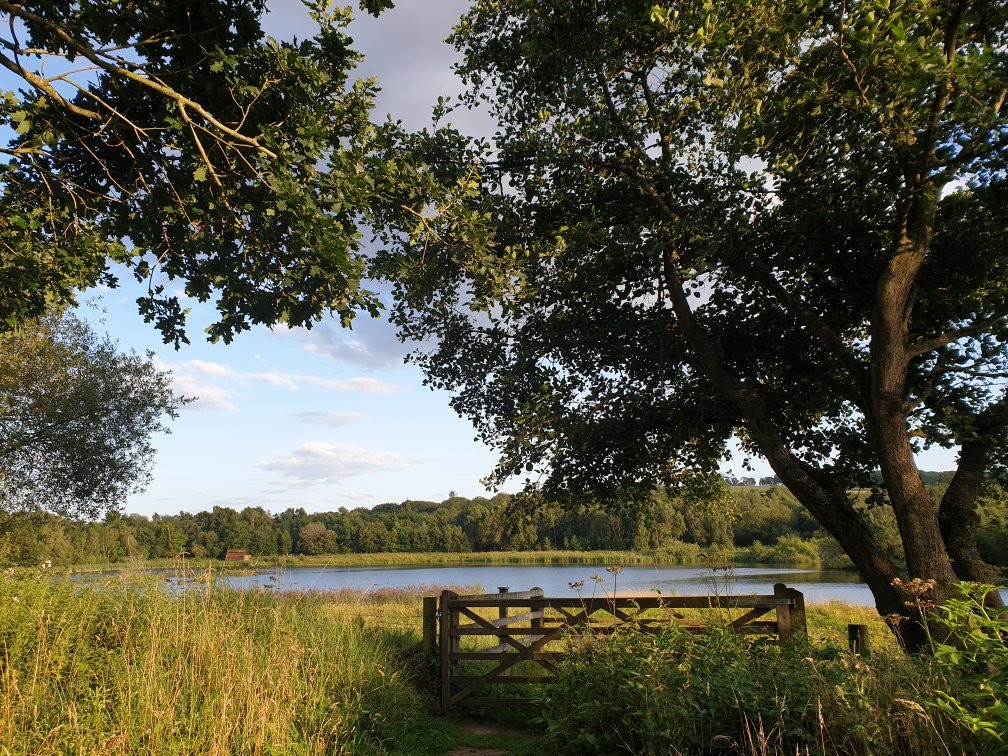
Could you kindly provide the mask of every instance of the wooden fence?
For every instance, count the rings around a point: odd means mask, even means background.
[[[557,660],[564,655],[564,637],[573,631],[600,636],[630,624],[643,632],[657,632],[671,621],[695,632],[710,626],[700,614],[719,611],[724,625],[734,632],[777,636],[782,643],[806,632],[803,593],[778,583],[772,595],[704,596],[659,597],[654,595],[580,598],[546,598],[540,588],[514,593],[502,587],[496,594],[462,595],[446,590],[438,597],[425,597],[423,639],[417,649],[439,659],[441,708],[444,713],[454,706],[527,706],[531,702],[524,697],[479,695],[487,685],[547,683],[554,679]],[[474,671],[472,662],[490,663]],[[704,610],[685,616],[681,610]]]

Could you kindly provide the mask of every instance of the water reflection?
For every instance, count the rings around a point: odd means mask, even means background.
[[[774,583],[785,583],[803,590],[808,601],[839,600],[854,604],[873,605],[871,594],[855,572],[836,570],[830,571],[783,567],[737,567],[726,570],[700,566],[629,566],[615,576],[606,572],[606,565],[503,565],[428,567],[354,567],[294,568],[237,576],[222,576],[221,580],[231,587],[242,589],[267,588],[279,591],[379,590],[420,585],[481,585],[484,591],[494,591],[501,585],[517,591],[540,586],[549,596],[577,596],[570,583],[583,582],[582,595],[600,595],[617,593],[680,595],[771,593]]]

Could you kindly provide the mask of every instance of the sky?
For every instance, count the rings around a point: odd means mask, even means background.
[[[360,314],[349,331],[328,318],[310,330],[258,327],[239,335],[230,345],[204,343],[199,334],[212,315],[190,300],[190,343],[177,350],[161,343],[159,334],[137,314],[135,300],[145,291],[126,273],[117,289],[85,292],[81,313],[126,349],[152,352],[159,368],[172,371],[176,393],[197,397],[171,425],[171,434],[154,439],[157,454],[148,490],[130,497],[124,510],[145,515],[204,510],[216,506],[260,506],[275,513],[295,506],[318,512],[412,499],[443,500],[452,492],[465,496],[492,495],[479,481],[492,470],[497,457],[491,449],[475,441],[473,427],[450,410],[448,394],[424,388],[421,370],[403,363],[409,347],[400,343],[391,324]],[[455,0],[401,0],[398,7],[377,18],[358,13],[349,32],[365,58],[355,75],[377,77],[383,89],[372,117],[379,122],[392,112],[410,129],[428,125],[437,96],[459,91],[451,66],[456,53],[443,42],[468,3]],[[283,39],[310,37],[313,25],[299,0],[273,1],[263,25],[270,35]],[[478,114],[462,114],[453,121],[460,127],[488,134],[491,124]]]
[[[144,292],[125,274],[120,289],[86,291],[81,313],[127,350],[151,351],[159,368],[172,371],[176,392],[196,398],[171,425],[171,434],[153,439],[157,453],[148,490],[130,497],[124,511],[148,515],[198,511],[218,506],[260,506],[274,513],[293,507],[324,511],[411,499],[442,500],[452,492],[465,496],[490,495],[480,481],[493,469],[497,455],[475,439],[471,425],[453,413],[446,393],[424,388],[421,370],[402,362],[410,347],[400,344],[388,322],[360,315],[349,332],[329,318],[310,330],[260,327],[239,335],[231,345],[203,343],[198,334],[210,319],[196,302],[189,320],[192,343],[177,350],[161,343],[160,336],[136,311],[135,299]],[[410,129],[429,125],[431,108],[438,96],[456,93],[460,86],[451,69],[456,53],[443,41],[469,2],[462,0],[401,0],[378,19],[359,13],[350,30],[356,48],[366,56],[357,75],[377,77],[382,90],[372,117],[379,122],[392,112]],[[272,36],[285,39],[311,35],[311,22],[298,0],[273,0],[263,25]],[[472,134],[490,134],[493,127],[484,113],[455,112],[453,124]],[[955,459],[948,451],[920,460],[926,469],[948,469]],[[758,476],[773,474],[765,463],[756,459],[753,472],[743,472],[738,458],[725,465],[725,471]]]

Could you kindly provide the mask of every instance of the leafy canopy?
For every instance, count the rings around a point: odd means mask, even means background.
[[[681,3],[499,0],[476,3],[454,33],[470,104],[487,103],[501,124],[493,140],[457,147],[457,135],[435,134],[424,143],[436,154],[454,150],[439,167],[449,197],[475,175],[481,189],[466,205],[468,216],[443,199],[437,237],[401,239],[384,261],[400,282],[399,322],[411,339],[435,337],[437,346],[416,355],[433,384],[457,392],[453,405],[503,450],[496,481],[535,467],[554,490],[615,492],[628,485],[669,482],[685,467],[713,470],[736,433],[749,451],[767,453],[752,437],[750,420],[705,368],[668,291],[681,288],[705,343],[734,382],[759,398],[769,423],[794,458],[847,484],[870,483],[881,451],[865,420],[871,413],[873,316],[880,278],[894,255],[916,197],[941,198],[924,262],[914,281],[912,311],[904,336],[909,351],[904,390],[913,447],[958,444],[1003,391],[1008,290],[1004,240],[1006,125],[1005,7],[999,3],[769,1]]]
[[[336,312],[346,324],[361,309],[375,313],[378,300],[361,286],[364,269],[357,223],[366,217],[388,169],[372,155],[380,133],[367,119],[376,87],[372,80],[348,80],[359,58],[344,30],[351,13],[320,1],[307,4],[320,29],[310,41],[278,41],[265,36],[261,23],[265,0],[169,0],[81,3],[53,0],[28,6],[0,0],[0,63],[21,87],[0,92],[0,123],[6,124],[0,171],[0,326],[8,328],[73,300],[74,292],[99,283],[116,284],[110,262],[122,263],[138,280],[149,283],[149,295],[138,300],[140,311],[177,345],[186,340],[185,311],[166,283],[181,280],[186,296],[215,305],[218,314],[207,335],[226,340],[255,323],[307,325],[324,313]],[[371,0],[365,8],[376,15],[388,2]]]
[[[453,404],[502,455],[493,482],[524,474],[527,485],[550,496],[623,498],[716,470],[734,436],[748,453],[763,455],[781,480],[844,549],[874,593],[880,613],[906,618],[898,631],[907,648],[928,652],[926,618],[911,612],[892,580],[902,572],[850,487],[879,484],[872,504],[891,504],[910,577],[934,579],[936,600],[951,597],[958,579],[989,580],[977,543],[977,501],[985,483],[1004,472],[1008,445],[1008,295],[1004,220],[1008,194],[1008,6],[992,0],[757,0],[700,2],[479,0],[454,34],[469,105],[488,105],[500,124],[492,140],[467,142],[449,130],[416,138],[441,161],[433,164],[443,192],[430,194],[430,233],[394,236],[380,262],[399,283],[397,318],[404,336],[432,346],[416,353],[430,383],[454,392]],[[926,490],[913,455],[934,444],[961,447],[959,468],[939,502]]]

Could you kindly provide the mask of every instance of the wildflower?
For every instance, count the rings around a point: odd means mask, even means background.
[[[12,597],[12,601],[15,603],[19,603],[19,597],[15,595],[15,596]]]
[[[616,566],[612,567],[607,567],[606,570],[608,573],[616,575],[620,573],[624,568],[623,566]]]
[[[901,623],[907,619],[904,616],[896,613],[886,615],[882,618],[888,625],[895,628]]]
[[[570,588],[576,590],[580,590],[584,585],[584,580],[572,582],[569,583]]]

